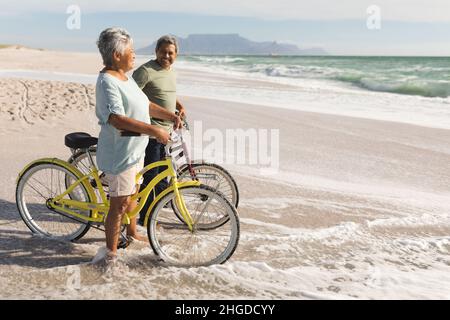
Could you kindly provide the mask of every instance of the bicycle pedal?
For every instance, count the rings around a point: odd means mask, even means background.
[[[132,242],[132,240],[130,239],[125,239],[127,240],[122,239],[120,240],[119,241],[119,242],[117,246],[117,249],[126,249]]]

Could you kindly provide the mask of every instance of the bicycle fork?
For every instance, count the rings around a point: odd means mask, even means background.
[[[182,195],[179,191],[177,186],[174,187],[175,200],[175,204],[176,206],[179,210],[183,218],[187,225],[190,232],[194,231],[193,225],[194,227],[194,222],[192,217],[189,212],[189,211],[186,206],[184,199]],[[178,182],[174,180],[175,184]]]
[[[170,145],[168,143],[165,148],[166,159],[170,157],[170,162],[171,160],[172,165],[169,169],[174,189],[175,199],[175,205],[179,210],[184,220],[187,225],[190,232],[193,233],[194,229],[194,221],[187,208],[183,197],[178,188],[177,169],[177,165],[174,159],[171,155]]]

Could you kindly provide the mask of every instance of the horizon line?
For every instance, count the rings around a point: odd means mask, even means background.
[[[273,54],[275,55],[267,54],[200,54],[197,53],[193,54],[187,54],[179,53],[178,56],[237,56],[260,57],[274,57],[272,58],[281,57],[372,57],[395,58],[450,58],[450,54],[446,55],[399,55],[385,54],[387,55],[379,54],[355,54],[351,53],[347,54],[334,54],[332,53],[324,55],[317,55],[309,54],[303,55]],[[15,49],[18,50],[23,49],[27,50],[48,51],[62,52],[73,53],[98,53],[98,50],[93,50],[79,51],[59,49],[39,48],[31,47],[19,44],[12,44],[0,43],[0,50],[9,49],[13,49],[13,47],[21,47]],[[136,54],[136,56],[151,56],[154,54]],[[143,48],[139,48],[138,50]]]

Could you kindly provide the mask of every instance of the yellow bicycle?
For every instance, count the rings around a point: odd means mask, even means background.
[[[239,219],[235,208],[220,192],[197,181],[188,181],[180,182],[177,178],[176,162],[169,156],[164,160],[156,162],[144,167],[135,178],[138,182],[144,173],[156,167],[163,166],[165,170],[159,174],[140,192],[132,196],[132,200],[138,200],[138,206],[123,217],[122,225],[128,225],[131,219],[137,216],[157,183],[163,179],[170,178],[169,187],[158,195],[151,204],[145,219],[149,241],[154,253],[164,261],[172,265],[199,266],[223,263],[231,257],[237,246],[239,238]],[[98,142],[95,138],[75,135],[66,140],[66,147],[85,150],[91,161],[90,171],[84,174],[74,166],[65,161],[55,158],[45,158],[36,160],[27,165],[18,176],[16,192],[16,204],[22,219],[32,232],[48,237],[72,241],[79,239],[86,234],[91,227],[102,229],[109,207],[109,201],[96,168],[91,157],[89,148]],[[215,222],[219,220],[227,222],[219,225]],[[170,148],[171,142],[165,147]],[[165,154],[170,154],[167,149]]]

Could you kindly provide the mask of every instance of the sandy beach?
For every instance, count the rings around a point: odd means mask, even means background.
[[[71,152],[64,145],[64,134],[81,130],[97,136],[99,129],[95,115],[95,84],[2,76],[0,80],[0,176],[2,183],[0,187],[0,299],[177,299],[186,297],[199,299],[450,299],[450,130],[396,122],[304,111],[192,96],[184,91],[180,99],[184,104],[193,130],[217,129],[224,134],[229,130],[279,129],[279,166],[277,174],[261,175],[261,165],[224,163],[239,184],[241,233],[240,243],[231,260],[222,265],[198,268],[162,267],[149,246],[137,242],[120,252],[119,266],[107,275],[96,272],[87,264],[104,243],[104,234],[94,229],[76,243],[59,242],[32,235],[20,218],[15,202],[16,177],[25,164],[41,157],[69,158]],[[0,71],[19,70],[57,72],[94,76],[102,68],[99,54],[44,51],[25,49],[1,49],[0,54]],[[178,77],[181,84],[192,78],[213,82],[220,76],[180,69]],[[75,287],[70,284],[75,273],[80,275],[81,283]],[[232,86],[241,83],[239,79],[224,79]],[[263,81],[251,80],[261,87]]]

